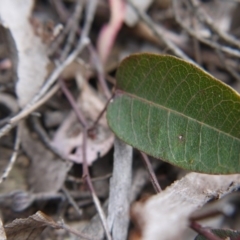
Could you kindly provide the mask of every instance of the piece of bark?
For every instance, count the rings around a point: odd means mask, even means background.
[[[18,97],[19,106],[23,107],[35,96],[44,82],[48,74],[48,67],[50,63],[47,54],[47,46],[41,42],[41,38],[36,35],[30,21],[34,3],[34,1],[30,0],[14,0],[10,1],[6,0],[0,0],[0,22],[11,32],[10,43],[13,63],[17,76],[16,92]]]
[[[142,233],[142,240],[152,239],[153,240],[162,240],[183,239],[184,232],[188,229],[188,218],[192,212],[199,208],[213,197],[219,196],[228,191],[232,184],[240,184],[240,175],[234,175],[220,176],[194,173],[190,173],[180,180],[175,182],[163,192],[150,198],[144,203],[136,203],[132,210],[134,219],[137,225],[141,227]]]
[[[138,196],[142,189],[146,184],[149,180],[149,173],[143,168],[139,168],[134,174],[131,188],[130,201],[131,204],[136,198]],[[103,229],[101,221],[98,214],[96,214],[91,220],[89,224],[84,228],[83,233],[93,237],[97,237],[96,236],[100,239],[103,239],[104,237],[104,229]],[[103,209],[106,215],[107,212],[108,200],[106,200],[103,206]],[[156,168],[158,164],[154,164],[153,167]]]
[[[118,240],[127,239],[128,228],[129,222],[129,214],[130,196],[130,192],[132,180],[132,147],[123,143],[120,139],[115,138],[114,147],[114,161],[113,174],[110,185],[109,203],[108,212],[108,225],[111,232],[114,240]]]

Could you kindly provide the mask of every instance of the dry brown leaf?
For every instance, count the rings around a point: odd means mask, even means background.
[[[83,135],[81,131],[81,125],[78,121],[74,112],[71,112],[69,115],[59,128],[56,133],[52,142],[53,146],[57,148],[62,154],[66,156],[73,161],[78,163],[82,163],[82,141]],[[90,166],[99,156],[102,156],[106,154],[112,146],[114,138],[113,134],[108,127],[105,114],[100,120],[97,126],[93,136],[88,136],[86,155],[87,155],[87,162]],[[99,114],[104,108],[104,104],[102,100],[98,97],[96,92],[87,84],[84,83],[82,89],[81,94],[77,101],[77,102],[89,123],[90,124],[94,122],[97,118]]]
[[[48,73],[47,68],[49,61],[46,52],[46,47],[38,36],[36,36],[32,27],[29,20],[30,18],[34,2],[35,1],[29,0],[0,0],[0,15],[1,21],[4,26],[10,30],[14,43],[10,43],[15,56],[14,62],[17,60],[17,71],[16,69],[18,79],[16,87],[16,91],[18,96],[19,105],[22,107],[26,105],[35,95],[39,89],[42,85]]]
[[[22,145],[26,153],[31,160],[31,164],[28,173],[28,180],[30,187],[33,192],[57,192],[62,186],[65,180],[67,173],[72,165],[68,162],[62,161],[43,145],[37,138],[33,138],[28,130],[26,126],[22,125],[22,135],[21,142],[22,140]]]
[[[55,228],[59,228],[57,223],[56,223],[49,217],[40,211],[37,212],[37,213],[25,219],[17,219],[15,220],[11,223],[6,225],[5,227],[5,231],[7,236],[7,240],[15,240],[19,239],[24,240],[33,240],[41,234],[44,229],[48,226]]]
[[[163,192],[150,198],[144,203],[136,203],[133,209],[133,217],[136,222],[136,224],[142,231],[142,240],[163,240],[184,239],[183,235],[188,226],[188,219],[191,213],[203,205],[214,196],[217,196],[222,194],[228,190],[232,183],[240,184],[240,175],[218,176],[194,173],[190,173],[180,180],[174,183]]]

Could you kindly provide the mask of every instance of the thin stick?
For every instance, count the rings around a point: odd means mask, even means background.
[[[69,53],[70,50],[72,46],[73,45],[77,30],[78,30],[78,23],[81,16],[81,15],[83,8],[82,6],[83,4],[81,0],[77,0],[76,6],[75,7],[75,11],[72,17],[71,18],[71,25],[70,32],[68,36],[67,43],[66,43],[60,58],[60,61],[62,61],[66,58]]]
[[[204,23],[214,32],[221,38],[228,43],[238,48],[240,48],[240,41],[235,37],[223,31],[216,25],[212,19],[200,5],[198,1],[194,0],[191,0],[192,5],[194,9],[194,12],[200,21]]]
[[[48,100],[56,93],[60,86],[56,85],[47,93],[46,94],[46,95],[38,101],[29,107],[27,107],[23,108],[20,112],[10,119],[6,125],[2,128],[0,130],[0,138],[6,134],[14,127],[15,127],[18,122],[26,117],[38,108]]]
[[[152,31],[154,35],[162,41],[175,55],[192,63],[196,65],[196,63],[190,58],[176,45],[171,41],[169,39],[165,38],[164,34],[163,34],[165,31],[159,24],[157,29],[156,26],[156,25],[151,19],[151,18],[141,11],[133,4],[131,0],[126,1],[131,5],[139,16],[146,24]]]
[[[103,92],[107,99],[111,98],[111,93],[109,89],[105,80],[104,71],[103,66],[100,60],[97,52],[95,48],[90,44],[89,43],[88,48],[95,64],[97,72],[99,82],[102,88]]]
[[[76,202],[69,193],[69,192],[63,185],[62,190],[70,203],[73,207],[80,217],[82,217],[82,212],[79,208]]]
[[[236,80],[240,82],[240,75],[229,65],[225,59],[224,54],[220,51],[218,50],[216,51],[219,58],[221,62],[223,67],[229,72],[231,76],[235,78]]]
[[[94,46],[91,43],[87,45],[87,47],[91,55],[93,62],[94,62],[97,73],[98,80],[103,91],[103,92],[107,99],[109,99],[111,95],[111,93],[109,89],[105,80],[105,78],[104,69],[102,64],[100,60],[97,52]],[[71,27],[71,23],[72,19],[68,20],[66,27],[64,30],[65,32],[67,27],[68,29]],[[81,29],[79,28],[77,32],[80,36],[81,32]],[[64,17],[63,21],[66,22],[66,20]],[[63,6],[61,3],[61,7],[63,8]],[[63,9],[66,11],[67,11],[67,9]]]
[[[179,1],[177,0],[172,0],[173,9],[175,18],[177,22],[182,28],[186,30],[189,35],[196,38],[197,39],[201,42],[213,48],[229,54],[229,55],[234,56],[240,58],[240,51],[237,49],[221,45],[216,42],[211,41],[201,37],[200,35],[193,30],[187,26],[185,26],[183,22],[180,18],[178,14],[178,10],[177,9]]]
[[[141,152],[140,152],[143,158],[145,164],[149,173],[152,184],[154,188],[157,193],[160,193],[162,190],[158,182],[155,172],[154,172],[151,164],[148,157],[145,153]]]
[[[88,126],[88,125],[85,118],[84,118],[83,114],[77,105],[72,95],[66,86],[65,83],[61,77],[59,80],[59,81],[61,88],[63,92],[67,98],[74,111],[77,116],[78,119],[83,127],[83,128],[87,128]]]
[[[68,19],[70,14],[66,10],[62,1],[63,0],[51,0],[52,3],[55,9],[59,16],[61,21],[64,22]]]
[[[190,224],[190,227],[197,232],[206,238],[210,240],[223,240],[217,236],[210,231],[210,229],[205,228],[204,229],[201,225],[194,221],[193,220]]]
[[[20,128],[18,127],[16,132],[16,136],[15,140],[14,149],[12,155],[8,164],[8,165],[4,171],[4,172],[0,179],[0,184],[7,178],[9,174],[12,169],[15,162],[17,158],[19,149],[20,147]]]
[[[83,163],[83,177],[86,181],[90,191],[96,208],[99,214],[104,229],[108,240],[112,239],[108,229],[106,218],[106,217],[100,203],[95,190],[92,183],[87,163],[87,157],[86,152],[87,146],[88,126],[86,120],[78,107],[70,92],[66,87],[64,81],[61,80],[61,86],[63,90],[64,88],[64,93],[66,97],[71,105],[79,121],[83,127],[82,131],[83,135],[82,149]]]
[[[194,54],[196,61],[201,67],[202,65],[202,60],[200,48],[200,44],[199,41],[195,38],[193,38],[193,42]],[[196,19],[194,18],[192,22],[193,27],[195,30],[196,26]]]
[[[64,5],[62,1],[63,0],[52,0],[52,2],[59,17],[61,21],[61,22],[65,23],[65,26],[62,32],[53,43],[51,47],[49,49],[49,55],[53,55],[57,49],[63,41],[66,36],[70,30],[73,24],[74,23],[76,23],[76,17],[79,18],[80,18],[80,13],[78,17],[77,14],[77,8],[75,12],[71,17],[69,10],[68,12],[68,10]],[[79,28],[77,32],[80,36],[80,33]],[[80,1],[77,2],[80,4]],[[83,2],[82,2],[82,3],[86,4]],[[74,24],[75,25],[77,24]]]
[[[97,118],[94,122],[92,126],[89,130],[93,130],[96,126],[101,118],[105,112],[109,104],[109,103],[113,97],[115,95],[112,95],[108,100],[105,105],[104,107],[100,113]]]

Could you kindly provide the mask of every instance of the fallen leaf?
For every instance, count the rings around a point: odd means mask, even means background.
[[[7,236],[7,240],[15,240],[19,239],[24,240],[33,240],[41,234],[44,229],[48,226],[55,228],[59,228],[58,224],[56,223],[49,217],[40,211],[37,212],[37,213],[25,219],[17,219],[15,220],[11,223],[6,225],[5,227],[5,231]]]
[[[233,89],[194,65],[181,59],[169,55],[158,55],[147,53],[134,54],[123,60],[119,67],[116,75],[117,83],[117,89],[116,96],[109,105],[107,111],[108,123],[110,127],[119,138],[134,147],[156,158],[161,159],[184,169],[192,171],[214,174],[231,174],[240,172],[239,160],[240,138],[240,95]]]
[[[16,86],[16,92],[18,96],[19,105],[22,107],[26,105],[35,95],[43,84],[48,73],[47,71],[47,67],[49,63],[46,46],[42,43],[41,39],[37,36],[35,34],[29,20],[32,12],[34,1],[30,0],[14,0],[10,1],[6,0],[0,0],[0,15],[1,21],[4,26],[10,30],[13,42],[10,41],[11,47],[14,53],[13,60],[17,62],[16,67],[17,76],[18,80]]]
[[[57,148],[61,153],[69,159],[77,163],[82,163],[82,141],[83,135],[81,129],[81,125],[78,121],[74,112],[71,112],[69,115],[56,132],[54,138],[52,142],[53,146]],[[100,120],[98,126],[97,124],[96,129],[93,133],[93,136],[90,135],[88,136],[86,153],[87,158],[87,162],[90,166],[96,159],[105,155],[113,145],[114,138],[113,134],[108,127],[106,119],[106,114],[104,114]],[[88,121],[90,125],[96,120],[99,114],[104,108],[104,103],[94,90],[87,84],[84,83],[82,89],[81,94],[77,101],[77,102]]]
[[[184,233],[188,227],[188,221],[190,214],[208,201],[214,196],[220,196],[228,190],[232,183],[240,184],[240,175],[218,176],[194,173],[190,173],[180,180],[174,183],[161,193],[150,198],[144,203],[137,203],[133,206],[132,211],[137,226],[141,226],[142,233],[141,231],[142,240],[157,240],[162,239],[166,240],[179,239],[184,239]]]

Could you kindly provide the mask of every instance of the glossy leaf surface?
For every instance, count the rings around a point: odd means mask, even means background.
[[[117,93],[115,98],[110,104],[108,108],[107,115],[109,125],[118,137],[127,143],[140,150],[150,155],[186,169],[199,172],[222,174],[226,174],[240,172],[240,97],[238,93],[199,68],[187,62],[172,56],[166,56],[150,54],[137,54],[129,57],[122,61],[117,72]]]

